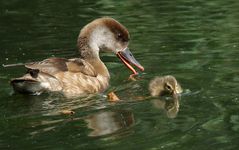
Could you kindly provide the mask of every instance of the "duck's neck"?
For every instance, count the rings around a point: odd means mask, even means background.
[[[86,60],[87,59],[98,59],[96,58],[100,59],[99,56],[99,50],[97,48],[93,47],[93,46],[90,42],[89,37],[85,36],[79,36],[78,38],[77,45],[80,52],[80,57]]]
[[[85,61],[89,62],[94,68],[94,69],[98,74],[99,75],[100,75],[107,78],[108,80],[110,77],[110,75],[107,68],[103,62],[99,59],[89,59]]]
[[[80,53],[80,57],[85,60],[93,66],[95,70],[98,74],[108,78],[110,77],[108,70],[104,63],[101,60],[99,56],[99,49],[95,46],[91,44],[90,43],[89,38],[85,36],[79,36],[78,41],[78,46]]]

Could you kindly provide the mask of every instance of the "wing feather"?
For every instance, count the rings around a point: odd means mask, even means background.
[[[42,61],[25,64],[25,67],[29,69],[30,70],[39,70],[39,72],[47,73],[48,74],[53,76],[61,72],[68,72],[66,71],[77,73],[81,72],[82,73],[86,75],[96,77],[97,75],[96,71],[95,70],[91,64],[79,58],[70,59],[58,58],[50,58]]]

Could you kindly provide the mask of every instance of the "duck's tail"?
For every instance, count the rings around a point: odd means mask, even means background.
[[[15,92],[26,94],[35,95],[39,95],[44,92],[49,91],[60,91],[62,88],[62,86],[60,82],[54,77],[48,74],[39,72],[33,72],[35,73],[30,72],[21,77],[17,78],[11,80],[10,83],[12,86]]]
[[[41,83],[30,76],[28,75],[30,74],[27,74],[22,77],[18,78],[16,78],[11,80],[10,83],[12,86],[15,92],[26,94],[34,95],[38,95],[42,93],[42,91],[43,93],[45,89],[41,84]]]

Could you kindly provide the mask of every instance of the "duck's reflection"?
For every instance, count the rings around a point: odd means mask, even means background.
[[[85,119],[85,120],[87,123],[88,128],[92,129],[92,130],[89,134],[89,136],[101,136],[111,134],[116,132],[120,130],[126,129],[131,126],[135,124],[134,116],[132,112],[124,110],[118,110],[114,111],[110,110],[112,111],[104,111],[98,112],[94,114],[88,115]]]
[[[157,99],[152,101],[154,107],[155,107],[164,111],[165,111],[166,114],[168,118],[175,118],[177,115],[179,111],[179,107],[180,105],[179,101],[180,97],[179,96],[175,96],[169,99]]]

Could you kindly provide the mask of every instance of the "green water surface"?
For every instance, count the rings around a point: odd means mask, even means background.
[[[98,17],[107,16],[115,18],[127,27],[131,35],[130,47],[135,57],[145,68],[145,72],[141,75],[142,79],[135,82],[126,81],[131,72],[118,60],[114,54],[102,54],[101,57],[109,69],[111,76],[110,86],[106,93],[68,100],[61,96],[46,94],[38,96],[15,95],[9,84],[9,79],[23,75],[25,69],[21,67],[0,68],[0,149],[109,149],[120,150],[124,149],[169,150],[230,150],[239,148],[239,68],[239,0],[156,0],[152,1],[146,0],[121,0],[117,1],[109,0],[59,0],[55,1],[37,0],[7,0],[0,2],[0,64],[22,63],[41,60],[53,56],[70,58],[79,56],[76,47],[76,40],[80,30],[85,24]],[[175,76],[182,86],[184,91],[181,97],[179,111],[175,118],[169,116],[166,110],[159,106],[161,101],[150,98],[142,101],[136,101],[137,97],[143,97],[148,95],[148,82],[155,76],[170,74]],[[110,103],[104,95],[113,89],[122,100],[118,103]],[[63,115],[58,112],[65,109],[71,109],[76,113],[72,116]]]

